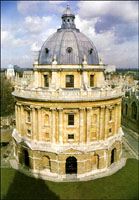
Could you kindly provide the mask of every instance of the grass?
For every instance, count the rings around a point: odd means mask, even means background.
[[[58,183],[36,179],[27,176],[21,173],[16,170],[9,168],[5,168],[1,169],[1,191],[2,195],[1,199],[8,199],[12,200],[21,199],[34,199],[32,200],[39,199],[82,199],[121,199],[121,200],[128,199],[138,199],[138,161],[134,159],[128,159],[126,166],[113,175],[99,179],[94,180],[85,182],[73,182],[67,183],[69,182],[63,183],[65,182]]]
[[[12,133],[13,129],[1,129],[0,138],[2,143],[3,142],[10,142],[12,139]],[[6,146],[1,148],[1,155],[0,153],[1,157],[2,157],[8,146],[9,145]]]

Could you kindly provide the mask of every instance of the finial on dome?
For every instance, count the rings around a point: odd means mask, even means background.
[[[67,3],[67,10],[69,7],[69,3]]]

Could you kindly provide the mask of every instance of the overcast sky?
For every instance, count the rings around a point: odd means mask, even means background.
[[[76,17],[75,22],[77,28],[92,40],[97,49],[99,57],[101,56],[104,64],[111,64],[121,68],[138,68],[138,1],[69,1],[71,10],[73,11]],[[46,39],[61,26],[61,16],[66,7],[68,1],[1,1],[1,8],[2,12],[1,17],[1,45],[2,49],[1,60],[1,66],[5,68],[10,64],[17,65],[21,67],[32,67],[33,63],[34,57],[40,49]]]

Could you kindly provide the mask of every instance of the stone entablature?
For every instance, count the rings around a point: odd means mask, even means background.
[[[75,150],[79,153],[78,151],[80,151],[80,153],[85,153],[93,151],[105,149],[109,149],[111,145],[112,144],[116,141],[119,142],[117,141],[121,142],[122,137],[124,133],[123,132],[121,128],[120,127],[117,134],[110,137],[111,138],[106,138],[102,140],[86,143],[77,143],[79,144],[71,143],[73,144],[65,143],[64,145],[64,143],[60,145],[56,143],[48,143],[41,141],[33,140],[20,135],[16,129],[14,129],[12,136],[13,136],[15,140],[19,145],[23,140],[25,144],[32,150],[43,151],[57,153],[62,153],[63,151],[70,150]]]

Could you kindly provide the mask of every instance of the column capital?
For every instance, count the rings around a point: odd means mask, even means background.
[[[87,109],[86,107],[87,111],[91,111],[92,109],[92,107],[87,107]]]
[[[34,108],[38,110],[39,110],[43,107],[39,106],[35,106]]]
[[[57,108],[58,113],[59,112],[62,112],[63,110],[63,108]]]
[[[107,107],[105,105],[101,105],[100,108],[103,109]]]
[[[79,110],[80,111],[85,111],[85,108],[80,107]]]
[[[56,111],[58,109],[54,108],[50,108],[50,111]]]
[[[114,105],[118,106],[122,103],[120,102],[118,102]]]
[[[23,104],[17,103],[16,104],[17,106],[21,106]]]

